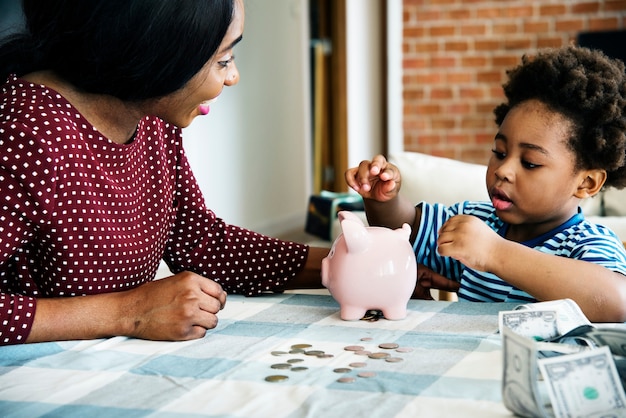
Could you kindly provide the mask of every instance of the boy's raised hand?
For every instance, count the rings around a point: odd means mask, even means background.
[[[381,202],[385,202],[394,198],[399,193],[401,182],[401,176],[397,167],[387,161],[383,155],[377,155],[371,161],[363,160],[358,167],[349,168],[345,173],[345,179],[349,187],[359,193],[363,198],[372,199]]]

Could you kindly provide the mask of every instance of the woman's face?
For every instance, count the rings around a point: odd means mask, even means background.
[[[234,61],[233,48],[242,38],[244,26],[244,13],[243,0],[235,0],[233,19],[223,40],[216,53],[192,79],[181,89],[157,101],[151,113],[176,126],[183,128],[188,126],[196,116],[208,114],[209,109],[209,103],[220,95],[224,86],[236,85],[239,80],[239,74]]]

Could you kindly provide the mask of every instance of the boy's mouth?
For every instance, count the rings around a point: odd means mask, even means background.
[[[513,204],[512,200],[503,192],[498,190],[493,190],[491,194],[491,200],[493,205],[496,210],[506,210],[510,208]]]

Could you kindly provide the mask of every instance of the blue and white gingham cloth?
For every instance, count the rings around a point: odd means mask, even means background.
[[[281,294],[248,298],[230,295],[226,307],[219,315],[219,325],[202,339],[186,342],[154,342],[120,337],[105,339],[0,347],[0,417],[154,417],[158,418],[195,417],[342,417],[493,417],[512,416],[501,402],[502,356],[498,324],[498,311],[512,309],[515,304],[456,302],[410,301],[407,319],[397,321],[344,321],[339,318],[338,305],[329,295]],[[300,343],[312,344],[311,348],[333,354],[333,358],[320,358],[299,354],[275,356],[272,351],[289,351],[291,346]],[[347,345],[361,345],[373,352],[384,351],[404,361],[394,363],[372,359],[344,350]],[[305,371],[275,370],[270,365],[301,357],[302,362],[294,365],[308,367]],[[412,348],[413,352],[403,353],[378,348],[378,344],[390,342]],[[355,362],[366,362],[366,366],[341,375],[333,370]],[[279,383],[266,382],[264,377],[275,374],[286,374],[290,379]],[[354,383],[338,383],[337,378],[356,377]],[[372,378],[357,377],[363,371],[376,372]]]

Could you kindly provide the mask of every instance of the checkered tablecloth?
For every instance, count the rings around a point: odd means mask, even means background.
[[[342,321],[338,314],[338,304],[328,295],[278,294],[251,298],[229,296],[226,308],[219,314],[219,325],[202,339],[188,342],[155,342],[120,337],[96,340],[33,344],[0,348],[0,417],[261,417],[461,417],[499,417],[512,415],[501,403],[502,355],[498,330],[498,311],[513,309],[513,304],[488,304],[461,302],[410,301],[408,318],[398,321]],[[387,353],[402,360],[397,362],[374,359],[344,349],[350,345],[362,345],[366,351]],[[310,349],[333,355],[322,358],[302,353],[286,354],[294,344],[309,344]],[[272,369],[272,364],[294,361],[293,366],[307,369]],[[411,352],[378,348],[380,343],[395,343]],[[269,382],[264,379],[271,375],[284,375],[289,379],[279,382]],[[338,382],[341,377],[355,378],[351,383]],[[370,372],[371,377],[358,377],[362,372]],[[334,369],[351,369],[340,374]],[[360,367],[349,366],[355,363],[366,363]]]

